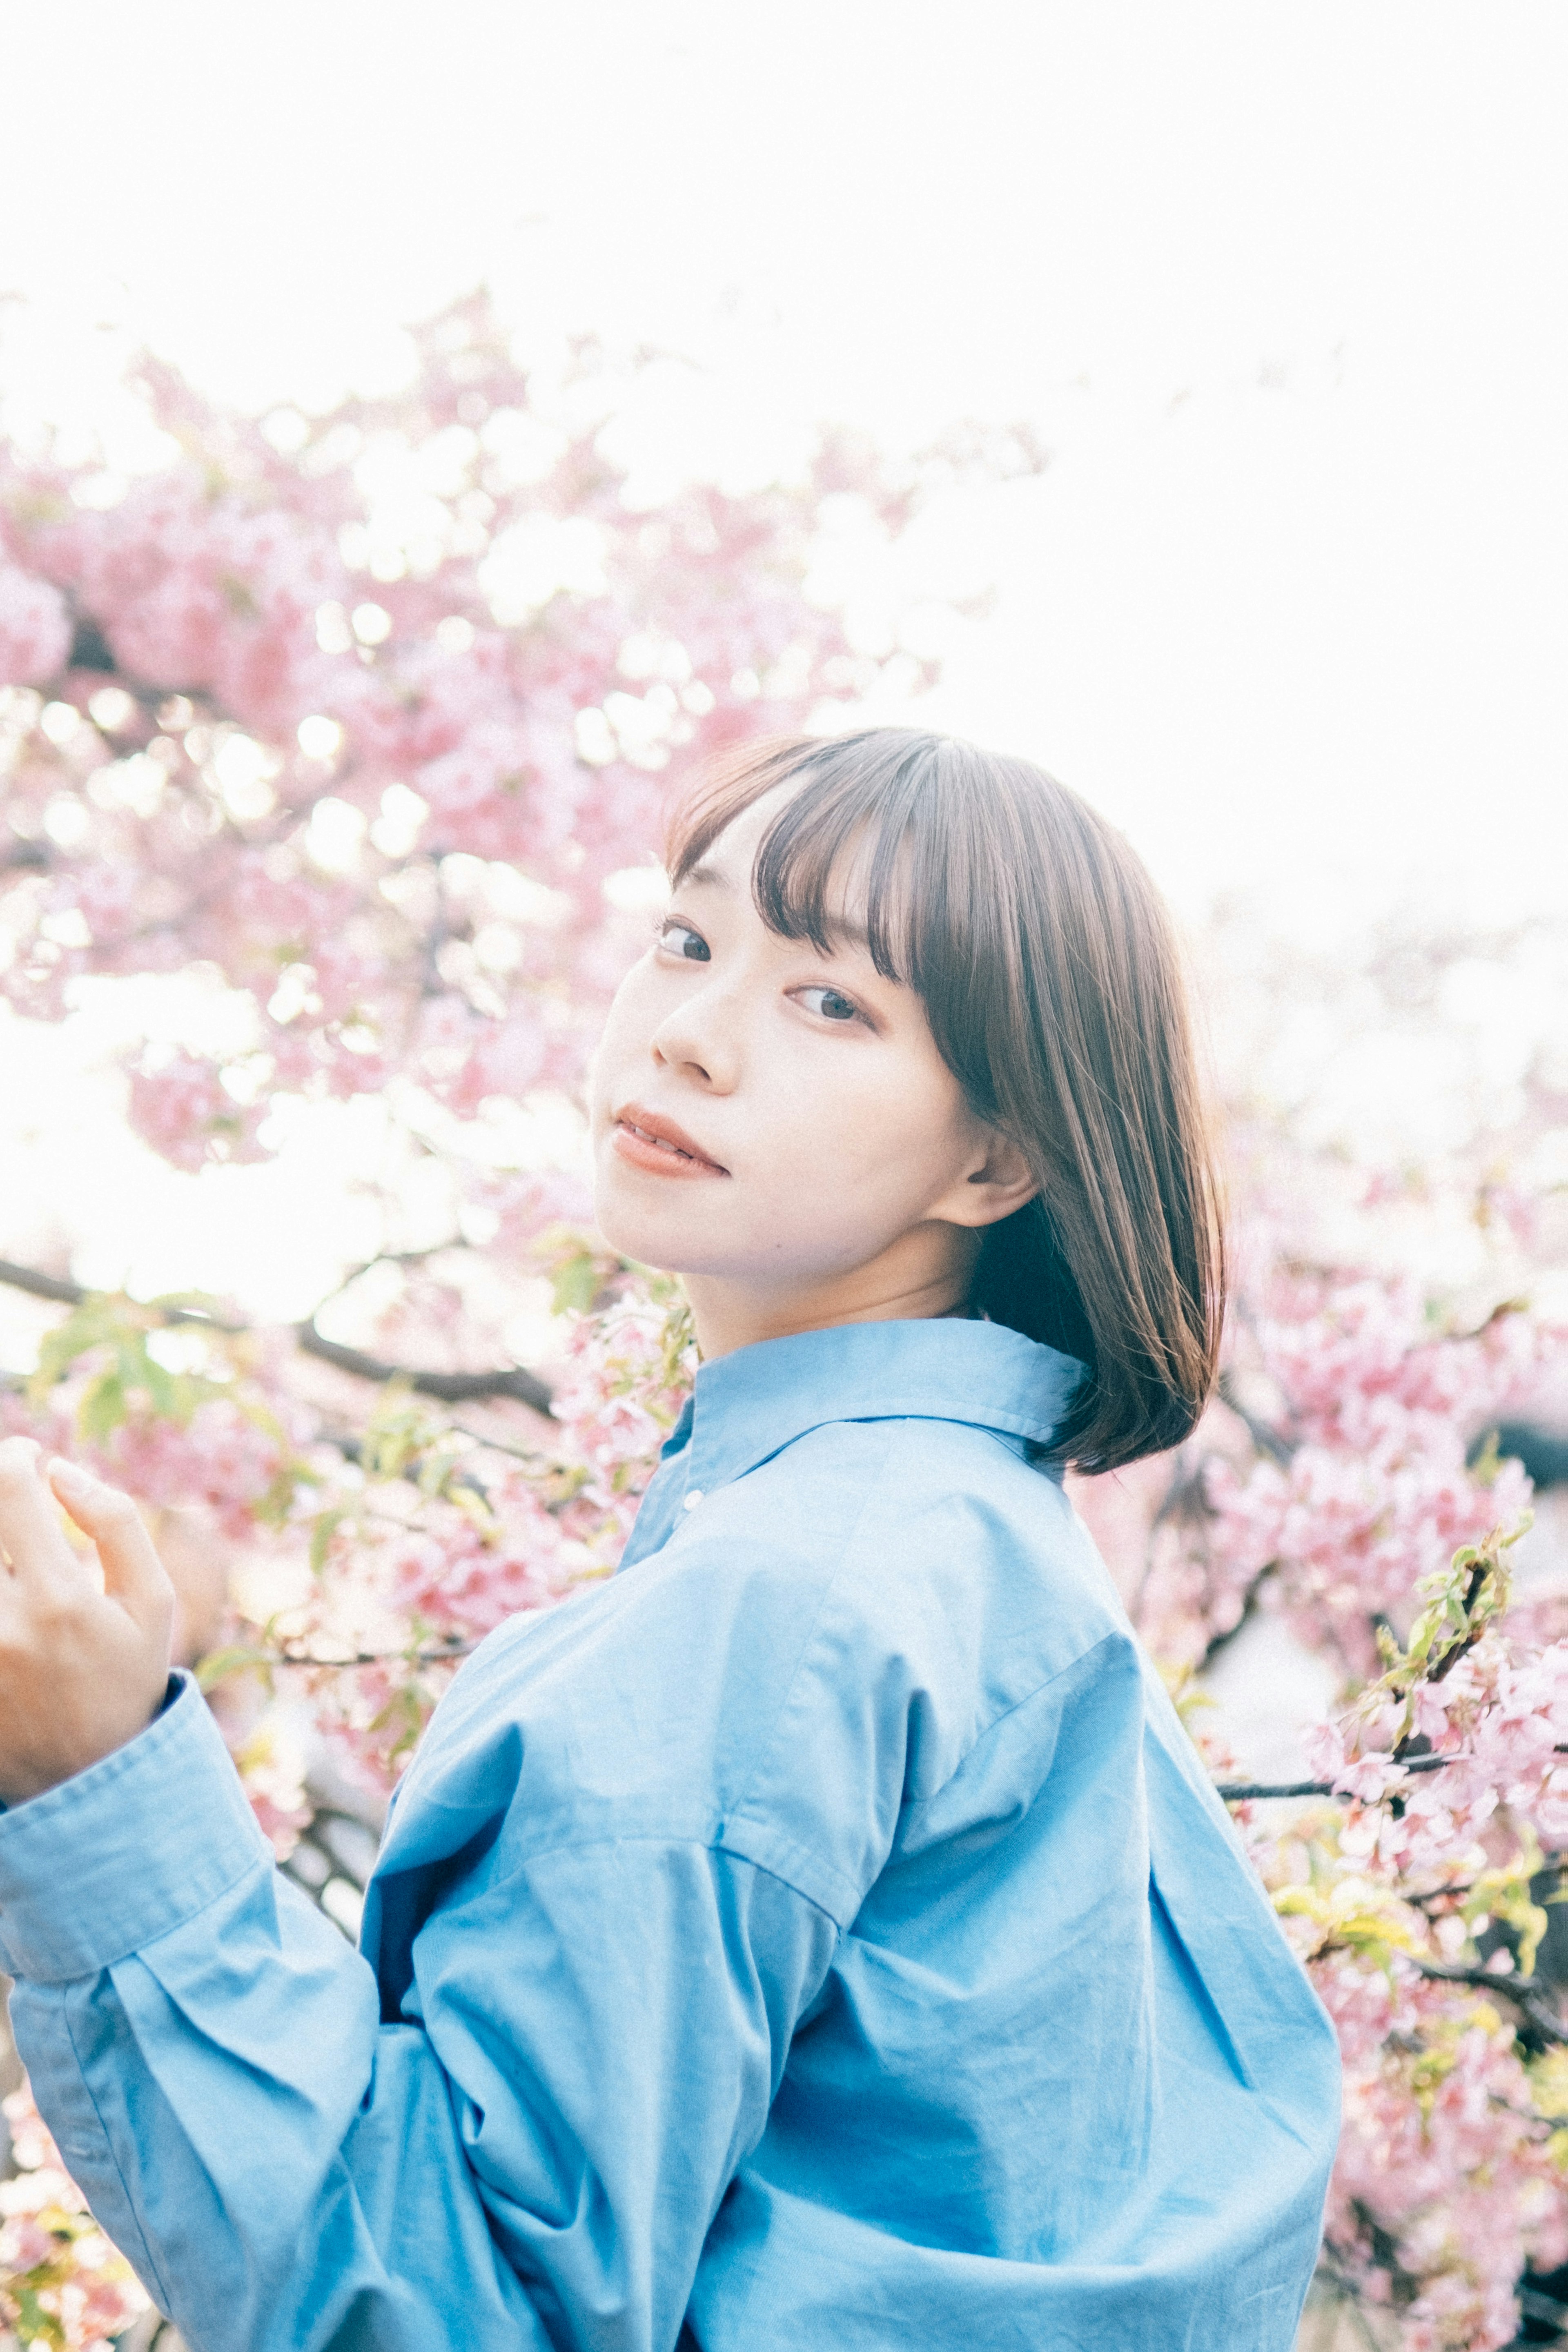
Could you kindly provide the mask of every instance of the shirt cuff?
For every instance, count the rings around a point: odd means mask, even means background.
[[[112,1965],[183,1924],[272,1855],[211,1714],[191,1677],[181,1674],[174,1695],[155,1719],[137,1737],[80,1773],[0,1814],[0,1963],[12,1976],[38,1983],[72,1981]]]

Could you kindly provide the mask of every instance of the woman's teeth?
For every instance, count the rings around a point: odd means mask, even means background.
[[[663,1138],[657,1136],[629,1121],[624,1121],[630,1131],[649,1145],[672,1156],[695,1162],[696,1155],[686,1151]]]

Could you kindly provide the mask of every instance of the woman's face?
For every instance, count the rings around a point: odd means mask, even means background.
[[[949,1312],[966,1295],[981,1226],[1020,1204],[1031,1190],[1018,1154],[974,1116],[933,1042],[920,998],[879,974],[855,928],[858,908],[851,885],[832,953],[774,934],[763,924],[752,895],[752,863],[764,831],[791,788],[786,782],[737,818],[674,894],[656,940],[619,988],[593,1069],[592,1105],[598,1222],[613,1246],[638,1261],[685,1276],[706,1352],[832,1321]]]

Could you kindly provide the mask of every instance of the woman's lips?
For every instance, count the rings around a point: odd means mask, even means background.
[[[617,1156],[636,1167],[658,1175],[690,1178],[727,1177],[729,1171],[707,1157],[676,1123],[631,1105],[616,1115],[610,1139]]]

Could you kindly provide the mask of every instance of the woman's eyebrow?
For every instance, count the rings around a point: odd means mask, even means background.
[[[868,952],[870,943],[868,930],[863,923],[847,916],[825,914],[823,920],[825,932],[832,952],[847,949]]]
[[[831,953],[847,949],[865,951],[869,950],[869,932],[865,923],[845,914],[832,913],[824,916],[824,927]],[[733,893],[737,887],[734,876],[719,863],[705,859],[693,866],[679,877],[679,887],[714,887]]]

